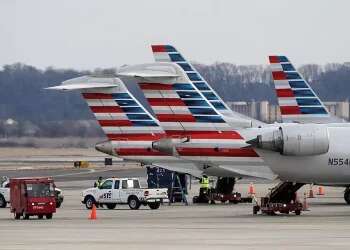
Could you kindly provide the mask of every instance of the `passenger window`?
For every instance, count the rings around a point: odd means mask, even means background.
[[[114,189],[119,189],[119,186],[120,182],[121,181],[117,180],[116,179]]]
[[[107,180],[101,185],[100,189],[112,189],[113,181],[111,180]]]
[[[122,183],[122,189],[127,189],[128,188],[127,181],[128,180],[123,180]]]
[[[133,180],[128,180],[127,183],[128,184],[128,188],[131,188],[129,189],[133,188]]]
[[[136,189],[140,188],[139,181],[137,180],[133,180],[133,188],[138,188]]]

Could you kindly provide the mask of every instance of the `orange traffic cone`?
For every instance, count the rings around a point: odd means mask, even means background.
[[[325,195],[325,192],[323,186],[319,186],[318,190],[318,194],[316,195]]]
[[[94,203],[90,214],[90,220],[96,220],[97,218],[96,207]]]
[[[249,195],[255,195],[255,188],[253,184],[254,183],[250,183],[249,189],[248,192]]]

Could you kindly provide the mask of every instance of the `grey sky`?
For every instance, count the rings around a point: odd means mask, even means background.
[[[128,0],[122,1],[112,0],[108,1],[100,0],[59,0],[55,1],[45,0],[18,1],[14,0],[0,0],[0,65],[16,62],[22,62],[43,68],[50,66],[63,68],[92,69],[98,67],[111,67],[136,63],[148,62],[153,60],[149,45],[153,43],[169,43],[175,45],[188,59],[208,64],[217,61],[222,61],[240,64],[267,64],[267,54],[283,53],[287,55],[298,65],[306,63],[318,63],[350,61],[350,33],[348,29],[350,22],[350,1],[342,0],[257,0],[253,1],[219,0],[152,0],[144,1]]]

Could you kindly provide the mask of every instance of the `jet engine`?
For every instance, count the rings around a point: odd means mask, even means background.
[[[328,152],[329,148],[329,132],[327,126],[320,124],[291,124],[287,125],[281,126],[279,128],[271,132],[262,135],[258,135],[256,139],[249,142],[258,148],[279,152],[283,155],[290,156],[307,156],[318,155],[323,154]]]
[[[163,138],[157,141],[152,142],[152,148],[159,151],[167,154],[174,155],[176,154],[176,146],[182,143],[184,143],[189,141],[189,138],[185,137],[183,138]]]

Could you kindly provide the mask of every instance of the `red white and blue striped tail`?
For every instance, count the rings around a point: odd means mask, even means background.
[[[210,101],[204,98],[204,94],[196,86],[196,81],[193,82],[185,71],[177,64],[166,62],[159,62],[155,63],[127,66],[120,69],[117,75],[124,76],[131,76],[136,78],[140,87],[166,134],[168,138],[179,139],[176,148],[177,154],[183,159],[191,161],[200,161],[205,157],[211,162],[220,165],[226,160],[231,161],[261,161],[258,154],[250,146],[241,135],[238,130],[234,130],[227,118],[217,111]]]
[[[193,66],[189,61],[185,59],[181,53],[172,45],[152,45],[152,51],[156,62],[169,62],[174,63],[181,67],[185,72],[190,80],[193,84],[195,88],[201,92],[206,100],[211,103],[218,112],[223,115],[230,117],[234,119],[241,120],[245,119],[251,122],[251,118],[246,117],[243,115],[232,111],[220,97],[216,92],[206,81],[201,75]]]
[[[291,63],[286,56],[269,56],[273,79],[280,109],[282,120],[284,122],[314,123],[323,123],[334,122],[334,117],[331,117],[327,109],[305,79],[302,76]]]
[[[83,76],[65,81],[60,85],[50,89],[73,90],[79,90],[111,143],[113,148],[114,154],[126,159],[133,159],[151,157],[157,161],[157,157],[162,157],[166,154],[164,154],[151,148],[152,142],[158,140],[166,134],[157,121],[139,102],[128,90],[124,84],[119,78]]]
[[[230,131],[233,129],[225,116],[219,113],[213,104],[204,97],[206,93],[198,89],[198,84],[202,84],[201,81],[196,81],[187,74],[179,65],[172,63],[157,62],[155,63],[127,66],[120,69],[117,75],[124,76],[131,76],[136,78],[141,89],[160,123],[161,127],[168,133],[182,133],[182,131]]]

